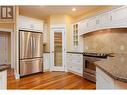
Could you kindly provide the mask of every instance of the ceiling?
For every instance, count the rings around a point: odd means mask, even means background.
[[[37,18],[42,19],[43,19],[50,15],[55,14],[60,14],[69,15],[73,17],[76,17],[89,12],[92,11],[96,10],[96,8],[100,7],[104,7],[102,6],[20,6],[19,9],[21,15],[23,15]],[[76,11],[72,11],[72,8],[76,8]]]

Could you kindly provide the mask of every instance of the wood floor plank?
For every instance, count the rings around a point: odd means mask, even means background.
[[[28,90],[32,89],[35,90],[48,89],[46,90],[51,89],[94,89],[96,88],[96,84],[87,80],[86,80],[83,78],[77,75],[67,72],[49,72],[39,73],[37,74],[24,77],[18,80],[15,80],[13,70],[9,70],[8,73],[8,82],[7,80],[8,85],[8,89],[15,89],[22,90],[20,89]]]

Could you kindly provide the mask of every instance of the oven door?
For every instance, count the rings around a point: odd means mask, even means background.
[[[96,74],[96,67],[94,63],[94,61],[89,60],[85,60],[85,67],[84,71],[90,73],[94,75]]]
[[[83,77],[88,80],[95,82],[96,82],[96,67],[93,60],[86,60],[84,57],[83,68]]]

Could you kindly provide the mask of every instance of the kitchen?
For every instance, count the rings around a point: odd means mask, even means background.
[[[10,8],[11,11],[5,13],[8,13],[8,15],[1,15],[0,21],[0,30],[2,34],[9,32],[11,37],[7,37],[12,42],[5,42],[7,43],[12,43],[4,47],[9,48],[7,52],[8,56],[9,57],[5,57],[6,60],[10,60],[3,63],[1,61],[0,70],[0,76],[4,76],[1,79],[0,84],[3,85],[3,89],[98,89],[126,89],[126,62],[126,33],[127,21],[126,23],[127,6],[12,6],[14,7],[6,6],[1,6],[1,10],[4,12],[6,9]],[[10,66],[12,69],[7,70]]]

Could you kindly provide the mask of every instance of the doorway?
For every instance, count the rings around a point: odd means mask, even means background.
[[[14,68],[15,62],[14,63],[15,57],[14,56],[15,54],[14,49],[15,51],[14,46],[14,40],[15,42],[14,37],[14,33],[12,29],[8,29],[0,28],[0,64],[8,64],[8,65],[12,67],[10,68]]]
[[[0,64],[11,64],[11,33],[9,32],[0,32]]]
[[[49,37],[51,37],[50,41],[51,39],[50,44],[50,64],[51,62],[50,70],[53,71],[65,71],[65,67],[64,69],[65,65],[65,61],[64,63],[65,59],[65,29],[64,28],[58,29],[60,28],[54,28],[56,29],[51,29],[51,36]]]

